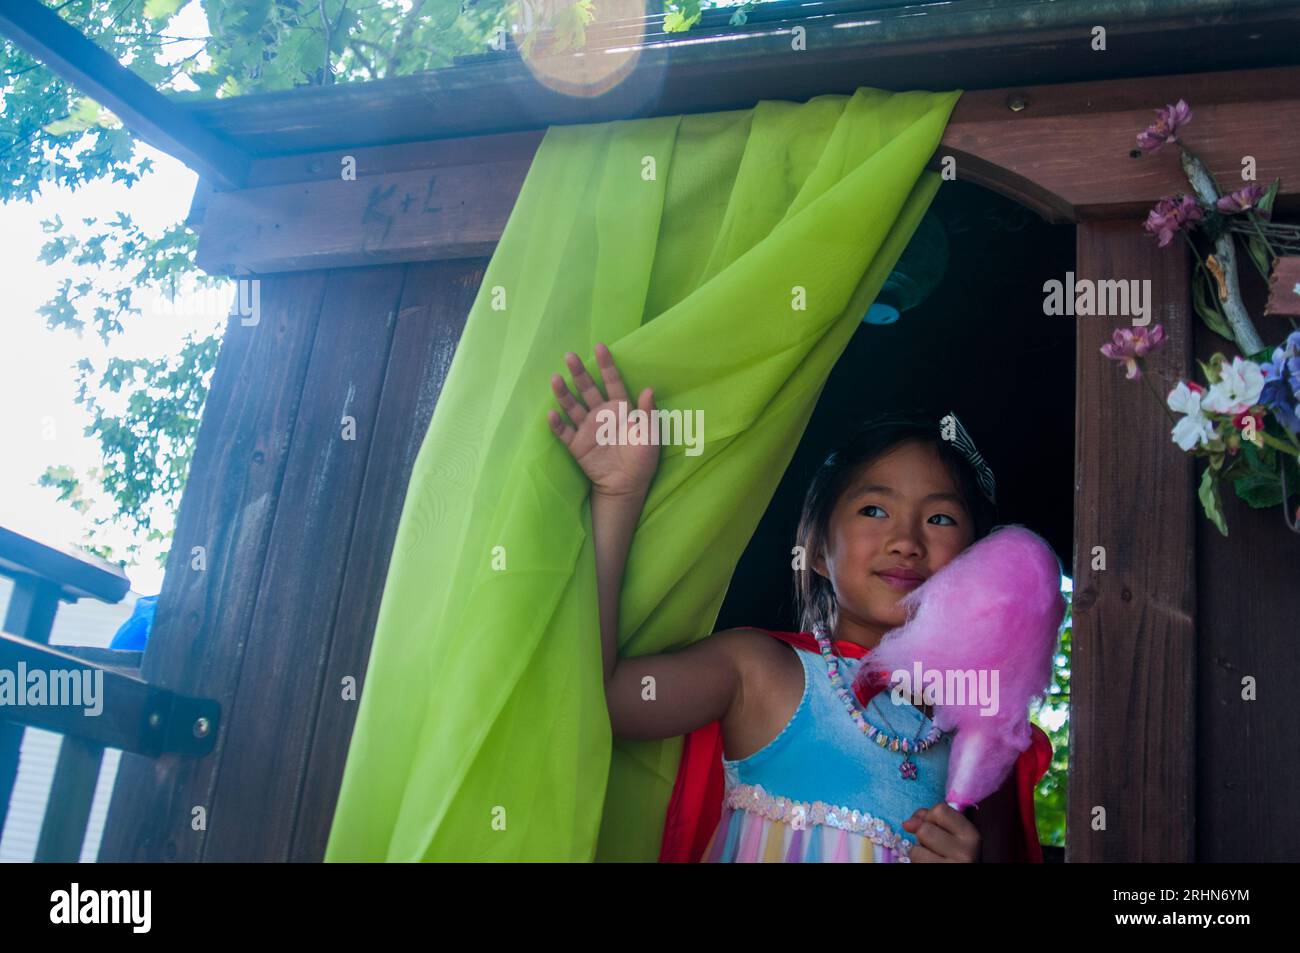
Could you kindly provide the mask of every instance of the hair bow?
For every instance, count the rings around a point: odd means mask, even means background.
[[[942,439],[953,444],[968,459],[975,471],[980,488],[990,502],[996,503],[994,473],[977,449],[971,437],[954,412],[950,412],[940,420],[940,435]]]

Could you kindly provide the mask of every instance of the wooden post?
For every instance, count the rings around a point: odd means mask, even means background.
[[[1170,422],[1142,381],[1127,380],[1122,369],[1098,351],[1116,328],[1131,323],[1128,317],[1079,316],[1077,320],[1075,572],[1069,798],[1066,847],[1067,862],[1136,861],[1186,862],[1194,860],[1196,712],[1195,491],[1192,460],[1170,440]],[[1148,360],[1148,377],[1162,395],[1191,373],[1192,320],[1188,258],[1184,248],[1159,248],[1137,221],[1087,222],[1078,227],[1077,280],[1150,279],[1151,325],[1163,324],[1167,343]]]
[[[68,736],[61,738],[59,755],[34,858],[36,862],[74,863],[79,862],[105,748],[94,742]]]

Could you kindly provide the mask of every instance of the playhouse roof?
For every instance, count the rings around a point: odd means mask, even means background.
[[[476,135],[657,115],[748,108],[761,99],[802,100],[818,94],[847,93],[863,85],[889,89],[971,89],[1285,65],[1300,62],[1300,8],[1291,0],[959,0],[914,3],[907,0],[792,0],[756,7],[745,26],[728,26],[731,8],[712,11],[686,34],[664,34],[661,16],[614,22],[595,46],[640,46],[638,65],[622,83],[600,97],[573,97],[544,88],[513,49],[462,58],[455,66],[406,77],[246,96],[191,106],[187,112],[253,157]],[[801,24],[807,29],[806,52],[791,52],[791,31]],[[1106,30],[1106,49],[1093,50],[1093,30],[1099,26]]]

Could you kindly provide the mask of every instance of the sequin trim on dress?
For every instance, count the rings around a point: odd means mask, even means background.
[[[864,836],[875,844],[892,849],[898,854],[898,862],[908,863],[912,842],[896,832],[884,821],[865,812],[842,806],[831,805],[821,801],[808,802],[784,797],[774,797],[758,785],[738,784],[728,788],[724,802],[728,807],[748,811],[770,820],[791,824],[801,809],[805,823],[828,826]]]

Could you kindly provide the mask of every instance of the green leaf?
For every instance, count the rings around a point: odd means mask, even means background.
[[[146,0],[143,10],[144,16],[152,20],[164,20],[169,18],[177,12],[186,0]]]
[[[1214,365],[1197,359],[1197,363],[1201,370],[1203,376],[1208,384],[1212,384],[1217,381],[1217,371]]]
[[[1237,496],[1253,508],[1269,508],[1281,504],[1281,484],[1279,478],[1274,474],[1265,475],[1251,473],[1233,481],[1233,489]]]
[[[1246,237],[1246,244],[1247,250],[1261,275],[1267,277],[1272,267],[1272,257],[1264,241],[1257,235],[1253,234]]]
[[[1205,287],[1213,281],[1203,267],[1199,265],[1193,279],[1193,305],[1198,315],[1210,330],[1229,341],[1235,342],[1235,338],[1220,309],[1212,291],[1207,291]]]
[[[120,126],[120,121],[110,112],[88,97],[81,97],[76,102],[72,110],[66,117],[49,123],[42,127],[44,132],[54,137],[58,137],[81,132],[98,127],[111,129]]]
[[[689,2],[682,4],[685,11],[673,11],[666,14],[664,20],[664,28],[666,32],[683,32],[688,30],[700,20],[702,12],[699,8],[698,0],[693,4]],[[688,12],[692,6],[695,12]]]
[[[1274,179],[1270,186],[1266,191],[1261,199],[1256,205],[1257,208],[1266,212],[1271,212],[1273,204],[1279,189],[1281,181],[1280,177]]]
[[[1211,520],[1224,537],[1228,535],[1227,526],[1221,511],[1221,503],[1217,478],[1212,468],[1207,468],[1203,474],[1198,493],[1198,497],[1202,505],[1206,517]]]
[[[734,26],[742,26],[747,23],[748,13],[752,11],[756,5],[755,0],[746,0],[748,1],[738,6],[736,10],[729,21],[729,25]]]
[[[220,6],[225,8],[222,19],[223,28],[246,39],[251,38],[265,25],[271,13],[271,0],[228,0]],[[327,13],[332,17],[337,16],[337,10],[331,10]]]

